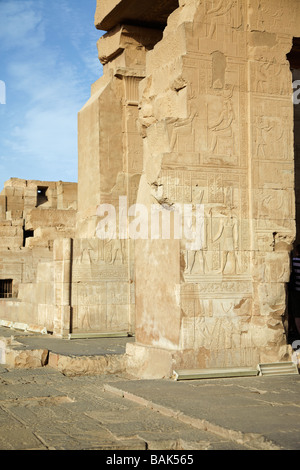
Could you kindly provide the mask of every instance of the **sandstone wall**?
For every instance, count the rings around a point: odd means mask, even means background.
[[[300,3],[296,0],[226,1],[220,2],[185,0],[170,16],[161,41],[147,54],[145,79],[140,84],[140,121],[144,129],[143,168],[137,201],[149,205],[164,202],[167,211],[176,203],[204,206],[202,249],[190,251],[184,239],[170,243],[152,240],[145,242],[136,253],[136,353],[131,345],[132,367],[142,373],[149,356],[160,348],[170,353],[164,373],[169,374],[172,367],[193,368],[255,365],[259,362],[285,360],[289,357],[283,321],[286,310],[286,287],[290,274],[290,252],[295,236],[295,217],[292,76],[286,56],[291,50],[294,37],[299,37]],[[154,364],[150,375],[156,372]]]
[[[134,331],[135,320],[134,242],[121,235],[119,230],[121,214],[120,197],[124,200],[125,218],[129,207],[135,203],[142,169],[143,142],[138,123],[139,83],[145,76],[145,63],[147,51],[162,37],[161,31],[145,27],[141,28],[130,25],[116,25],[98,40],[99,58],[104,68],[103,76],[92,86],[90,99],[79,113],[78,119],[79,147],[78,210],[76,232],[73,248],[72,297],[72,331],[96,331],[105,332]],[[116,224],[115,237],[100,239],[97,230],[99,223],[102,219],[98,211],[99,205],[111,205],[116,213]]]
[[[74,237],[76,221],[77,195],[77,184],[73,183],[36,181],[13,178],[6,182],[0,196],[0,280],[12,280],[12,297],[7,299],[0,297],[0,320],[5,322],[22,324],[25,329],[27,326],[43,328],[52,333],[56,326],[55,320],[57,313],[55,293],[55,274],[53,258],[53,248],[54,240]]]
[[[290,275],[290,252],[296,236],[295,203],[293,77],[287,57],[295,37],[300,37],[300,3],[296,0],[180,0],[152,1],[98,0],[95,21],[97,27],[108,31],[98,42],[99,58],[104,67],[103,76],[91,87],[91,97],[78,115],[79,149],[78,212],[74,186],[63,183],[32,182],[10,179],[0,196],[0,244],[3,279],[13,275],[16,298],[0,301],[1,317],[24,319],[46,326],[60,337],[72,332],[135,331],[136,343],[128,346],[128,371],[142,377],[171,376],[173,368],[202,368],[236,366],[256,366],[258,362],[288,361],[289,353],[284,326],[287,305],[286,288]],[[120,229],[120,220],[133,218],[143,206],[149,215],[154,205],[165,216],[175,217],[176,207],[190,207],[194,218],[200,207],[201,227],[195,246],[187,235],[151,238],[148,224],[148,236],[133,240]],[[99,225],[105,215],[98,210],[104,203],[115,209],[116,229],[109,240],[99,237]],[[35,232],[24,244],[24,230]],[[136,210],[128,214],[128,208],[137,203]]]

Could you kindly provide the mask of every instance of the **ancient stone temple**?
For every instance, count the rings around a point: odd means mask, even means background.
[[[146,206],[150,215],[153,204],[159,206],[162,214],[174,215],[174,206],[190,207],[194,216],[197,206],[202,208],[201,246],[192,245],[185,236],[152,238],[142,233],[139,239],[124,242],[124,264],[113,263],[127,287],[129,309],[135,317],[135,344],[128,345],[128,369],[142,376],[169,376],[173,368],[200,368],[253,365],[261,361],[280,361],[289,359],[284,323],[286,308],[286,286],[290,276],[290,253],[296,236],[295,219],[295,196],[293,82],[297,78],[298,54],[300,31],[300,3],[296,0],[214,0],[145,1],[98,0],[95,21],[96,27],[107,32],[98,42],[99,57],[104,66],[104,75],[93,87],[91,99],[79,114],[79,168],[84,168],[79,177],[79,195],[78,234],[94,237],[97,223],[96,205],[104,203],[119,204],[120,196],[127,196],[128,205]],[[134,290],[135,305],[130,303],[130,285]],[[122,237],[111,242],[116,249]]]
[[[52,285],[55,293],[53,331],[58,336],[84,332],[135,333],[135,342],[127,345],[127,371],[140,377],[170,377],[174,369],[222,368],[244,366],[255,367],[258,363],[289,361],[292,353],[287,341],[287,286],[290,276],[290,256],[294,243],[300,241],[299,190],[299,115],[297,90],[300,83],[300,2],[295,0],[98,0],[95,18],[95,26],[104,33],[98,41],[99,58],[103,66],[103,76],[92,85],[90,98],[78,114],[78,204],[74,234],[55,240],[51,256],[55,274]]]
[[[61,305],[61,280],[63,276],[63,266],[53,258],[57,251],[56,247],[64,244],[66,238],[74,238],[75,234],[77,203],[77,184],[73,183],[40,181],[11,178],[5,184],[0,196],[0,326],[14,326],[35,331],[60,333],[61,329],[60,311]]]

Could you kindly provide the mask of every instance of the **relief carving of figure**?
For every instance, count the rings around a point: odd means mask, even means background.
[[[215,154],[218,149],[218,144],[220,139],[225,138],[232,138],[232,143],[231,156],[234,152],[233,145],[233,129],[232,127],[235,117],[233,109],[232,100],[229,98],[224,100],[223,107],[220,115],[218,120],[213,124],[208,126],[208,129],[211,135],[211,141],[209,151],[209,153]]]
[[[214,243],[219,242],[219,247],[221,254],[221,264],[219,272],[223,274],[236,274],[239,265],[238,258],[239,239],[238,230],[238,224],[236,218],[231,215],[229,215],[220,218],[218,231],[214,236],[213,232],[213,228],[211,228],[212,242]]]
[[[260,153],[261,153],[263,157],[267,157],[266,156],[265,148],[267,144],[266,139],[267,141],[267,135],[273,128],[274,127],[270,125],[266,122],[265,122],[263,118],[259,116],[256,120],[255,124],[256,130],[256,146],[255,153],[258,158]]]
[[[256,71],[256,92],[266,93],[267,92],[268,74],[268,70],[271,64],[269,63],[263,63],[258,66],[258,67]]]
[[[187,273],[190,274],[198,274],[202,275],[206,273],[210,269],[208,269],[205,251],[201,249],[202,250],[194,251],[189,251],[187,254],[188,260]]]
[[[180,119],[178,120],[174,118],[168,120],[168,125],[172,124],[172,130],[170,142],[170,152],[174,151],[177,140],[180,135],[188,135],[188,136],[192,135],[193,129],[193,122],[198,113],[195,111],[192,115],[192,116],[185,119]]]
[[[217,25],[217,18],[224,16],[228,13],[230,13],[232,8],[237,4],[237,0],[219,0],[218,4],[209,10],[207,11],[207,15],[212,17],[211,22],[211,24],[208,36],[211,40],[212,39],[215,33]]]
[[[126,255],[125,251],[126,251],[123,240],[107,240],[105,246],[105,262],[109,264],[115,264],[117,259],[122,264],[124,264],[126,260]]]

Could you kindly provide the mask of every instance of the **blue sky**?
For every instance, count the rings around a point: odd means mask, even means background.
[[[103,33],[94,27],[94,17],[96,6],[96,0],[0,0],[0,86],[2,83],[2,96],[0,88],[0,103],[3,102],[3,81],[6,89],[5,104],[0,104],[0,193],[6,180],[13,177],[54,181],[77,181],[77,113],[90,97],[90,87],[102,74],[102,68],[97,56],[96,42]]]

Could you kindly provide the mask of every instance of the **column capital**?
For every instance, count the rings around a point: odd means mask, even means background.
[[[162,32],[159,30],[137,26],[127,25],[118,25],[99,39],[97,43],[99,60],[104,65],[113,60],[125,50],[128,49],[144,47],[146,51],[152,49],[157,42],[161,40],[162,36]]]

